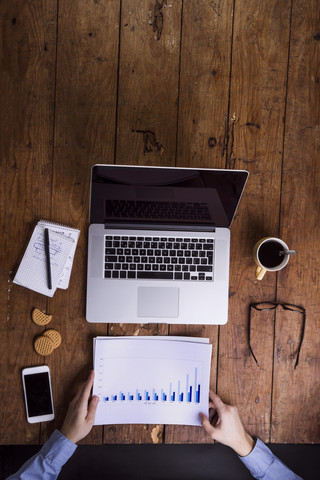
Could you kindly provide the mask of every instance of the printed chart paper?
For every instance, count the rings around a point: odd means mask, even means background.
[[[94,361],[95,379],[92,393],[100,398],[95,419],[95,425],[120,424],[143,424],[148,423],[194,425],[201,425],[200,412],[208,414],[208,406],[211,354],[212,346],[208,343],[208,339],[195,339],[182,337],[177,340],[154,337],[99,337],[94,340]]]

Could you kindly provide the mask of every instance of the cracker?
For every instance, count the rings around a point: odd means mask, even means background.
[[[35,324],[42,326],[47,325],[52,319],[52,315],[48,315],[44,313],[40,310],[38,308],[34,308],[32,311],[32,319]]]
[[[38,337],[37,337],[34,342],[34,348],[36,352],[40,355],[45,356],[50,355],[54,349],[53,342],[50,338],[43,335]]]
[[[61,343],[62,339],[61,335],[57,330],[53,329],[48,329],[42,334],[45,336],[51,339],[53,343],[53,348],[55,349],[59,347]]]

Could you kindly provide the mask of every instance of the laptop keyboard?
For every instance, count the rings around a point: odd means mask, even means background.
[[[149,279],[172,280],[201,281],[213,281],[214,253],[215,244],[213,238],[200,238],[132,236],[115,236],[107,235],[105,239],[105,278],[120,279]]]

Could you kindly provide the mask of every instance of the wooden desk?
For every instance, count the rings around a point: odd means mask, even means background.
[[[275,0],[260,2],[245,0],[219,2],[186,0],[150,1],[144,0],[59,2],[50,0],[31,2],[4,0],[0,6],[3,29],[0,78],[1,106],[1,283],[1,439],[2,444],[42,443],[54,428],[60,426],[69,402],[92,365],[92,338],[96,335],[208,335],[213,345],[211,384],[225,401],[236,404],[249,432],[271,442],[319,442],[319,342],[319,255],[320,247],[319,224],[319,24],[319,2],[304,0],[292,3]],[[89,325],[85,319],[86,264],[90,166],[96,163],[129,164],[249,169],[250,178],[231,230],[231,254],[229,320],[226,326],[126,325]],[[58,291],[52,300],[12,284],[15,272],[35,224],[41,218],[68,224],[81,229],[69,290]],[[156,425],[128,426],[94,427],[84,443],[168,443],[209,442],[200,428]],[[20,375],[22,367],[46,363],[51,367],[56,418],[53,423],[32,426],[26,423]],[[294,371],[292,361],[298,344],[301,326],[295,317],[280,312],[255,319],[253,335],[254,348],[262,367],[257,367],[248,351],[248,304],[262,300],[275,300],[301,304],[307,309],[307,325],[298,368]],[[298,253],[278,275],[268,274],[262,282],[255,281],[251,252],[255,241],[266,235],[280,236]],[[46,360],[33,352],[32,341],[42,330],[30,321],[30,312],[35,305],[53,315],[51,326],[62,332],[63,345]]]

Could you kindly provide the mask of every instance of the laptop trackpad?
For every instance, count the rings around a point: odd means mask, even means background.
[[[138,317],[160,317],[169,318],[178,317],[179,313],[179,288],[173,287],[138,287]]]

